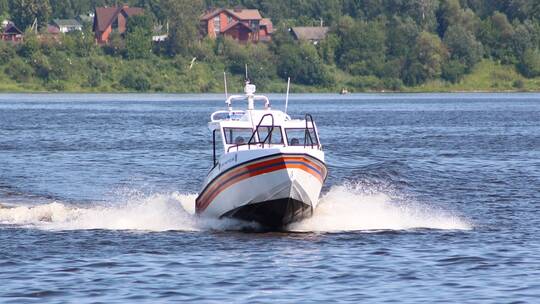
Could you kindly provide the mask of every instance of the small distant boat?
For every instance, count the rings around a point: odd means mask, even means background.
[[[349,92],[346,88],[342,88],[340,92],[341,95],[345,95],[349,94]]]
[[[267,96],[255,95],[256,87],[246,81],[245,95],[233,95],[226,99],[227,110],[214,112],[211,116],[209,126],[213,140],[213,166],[206,178],[196,202],[196,213],[202,216],[221,218],[228,217],[257,222],[267,228],[279,230],[289,223],[311,216],[318,203],[319,196],[324,182],[327,176],[327,169],[316,126],[311,115],[307,113],[303,119],[293,119],[283,111],[271,109],[271,104]],[[233,110],[232,101],[247,101],[247,110]],[[265,104],[263,109],[255,109],[255,101],[261,101]]]

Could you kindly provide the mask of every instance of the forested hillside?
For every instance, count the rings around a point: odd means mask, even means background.
[[[123,1],[87,0],[0,0],[0,16],[13,21],[22,29],[29,27],[36,19],[41,30],[54,18],[72,18],[92,12],[95,7],[122,3],[145,8],[146,18],[134,18],[125,39],[115,39],[107,46],[101,47],[93,43],[92,24],[85,24],[85,32],[66,34],[60,43],[37,38],[37,34],[27,31],[25,42],[19,45],[0,44],[0,78],[3,83],[2,90],[116,91],[134,90],[143,91],[200,92],[221,91],[223,70],[234,75],[232,81],[241,82],[245,64],[249,65],[250,77],[264,90],[281,90],[283,80],[290,76],[300,91],[337,91],[343,87],[353,91],[386,90],[540,90],[540,1],[524,0],[231,0],[127,0]],[[200,37],[198,17],[209,8],[238,6],[259,9],[262,15],[273,20],[275,31],[271,43],[241,45],[229,39],[210,39]],[[294,40],[288,30],[291,26],[318,26],[322,23],[330,28],[327,38],[316,45]],[[169,25],[169,40],[159,44],[151,44],[151,27],[156,24]]]

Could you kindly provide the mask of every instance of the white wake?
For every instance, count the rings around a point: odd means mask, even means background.
[[[226,230],[240,229],[250,225],[231,219],[214,219],[200,218],[193,215],[196,195],[192,194],[185,194],[173,193],[171,194],[157,194],[142,198],[129,199],[125,202],[114,204],[103,204],[86,207],[74,206],[67,204],[55,202],[36,206],[28,206],[6,207],[0,208],[0,224],[32,227],[55,230],[87,230],[91,229],[120,230],[165,231],[174,230],[181,231]]]
[[[447,211],[440,210],[430,206],[403,199],[396,199],[383,192],[369,188],[367,189],[360,184],[354,185],[333,186],[321,199],[318,207],[311,218],[290,225],[288,230],[303,232],[329,232],[352,231],[387,230],[432,229],[449,230],[470,230],[473,226],[462,218]]]
[[[246,228],[256,228],[256,225],[229,219],[215,219],[201,218],[194,215],[195,194],[171,193],[173,194],[157,194],[129,199],[124,202],[113,204],[99,204],[88,206],[77,206],[56,202],[32,206],[18,206],[8,207],[0,205],[0,225],[11,225],[56,230],[79,230],[90,229],[164,231],[174,230],[179,231],[234,230]],[[359,186],[335,186],[321,198],[319,206],[312,217],[289,226],[288,230],[298,232],[330,232],[384,230],[405,230],[419,228],[450,230],[465,230],[473,228],[467,221],[449,212],[439,210],[429,206],[412,202],[396,201],[382,191],[367,191]]]

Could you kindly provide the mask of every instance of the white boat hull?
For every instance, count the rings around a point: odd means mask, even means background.
[[[327,174],[327,170],[322,158],[322,152],[319,157],[305,153],[277,153],[270,151],[268,155],[262,156],[249,160],[241,161],[218,173],[215,177],[208,181],[196,202],[196,212],[202,216],[219,217],[231,217],[249,221],[254,221],[271,228],[278,228],[311,215],[317,205],[322,186]],[[241,151],[235,156],[236,160],[241,159],[251,152],[249,151]]]

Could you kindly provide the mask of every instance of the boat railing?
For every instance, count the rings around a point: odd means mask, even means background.
[[[275,128],[274,117],[271,113],[269,113],[262,116],[260,120],[247,143],[237,144],[232,145],[227,149],[227,153],[234,149],[237,151],[241,148],[239,147],[247,146],[248,150],[250,150],[252,146],[256,146],[258,148],[264,148],[266,144],[268,147],[272,146],[272,134]],[[312,148],[322,149],[318,139],[318,135],[317,130],[315,126],[313,118],[311,114],[305,114],[305,119],[304,148],[310,147]],[[259,137],[258,139],[259,129],[262,127],[268,128],[268,133],[262,141]],[[271,117],[271,125],[263,124],[266,117]],[[283,140],[283,143],[278,145],[286,146]],[[311,130],[314,130],[312,135]]]
[[[256,127],[247,143],[237,144],[230,146],[227,150],[228,153],[233,149],[239,150],[239,148],[243,146],[247,146],[249,151],[253,145],[260,148],[264,148],[266,143],[270,147],[272,144],[272,134],[275,128],[275,124],[274,117],[271,113],[269,113],[262,116],[259,122]],[[266,136],[262,141],[259,137],[258,139],[259,131],[261,127],[269,128],[268,134]],[[271,125],[265,124],[263,125],[266,117],[270,117],[271,121]],[[284,146],[286,144],[281,144]]]
[[[304,148],[308,147],[309,146],[312,148],[316,147],[320,149],[320,145],[318,141],[318,136],[316,128],[313,119],[312,115],[307,113],[306,115],[305,113],[305,123],[306,121],[304,140]],[[310,131],[310,129],[312,129],[314,133],[313,135],[316,139],[314,140]],[[311,128],[309,127],[309,123],[311,123]],[[308,142],[309,139],[309,144]]]
[[[261,95],[230,95],[225,102],[230,110],[231,108],[232,110],[232,102],[235,100],[246,100],[249,102],[250,100],[254,101],[263,100],[265,104],[265,108],[268,109],[272,106],[271,105],[270,101],[267,96]],[[248,108],[249,110],[249,105]]]

